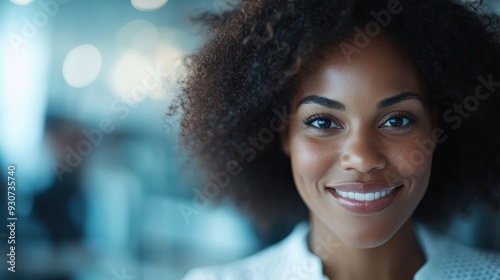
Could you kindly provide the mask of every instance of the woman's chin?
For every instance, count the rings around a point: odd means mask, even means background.
[[[361,231],[349,232],[344,234],[338,233],[339,238],[343,241],[343,243],[350,247],[361,249],[371,249],[379,247],[387,243],[394,235],[397,230],[393,231],[389,231],[386,227],[385,229],[380,229],[374,230],[366,229]]]
[[[346,240],[344,241],[346,245],[354,248],[361,249],[373,249],[381,246],[385,244],[390,240],[391,236],[386,237],[388,238],[378,239],[368,238],[356,239],[352,239]]]

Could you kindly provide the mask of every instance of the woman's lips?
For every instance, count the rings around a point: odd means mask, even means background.
[[[350,182],[346,183],[338,184],[326,188],[329,192],[341,206],[352,212],[360,214],[371,214],[379,212],[389,206],[394,200],[399,190],[404,185],[389,185],[385,183],[371,182]]]

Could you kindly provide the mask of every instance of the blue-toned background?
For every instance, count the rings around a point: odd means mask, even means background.
[[[176,126],[165,126],[164,115],[173,97],[178,93],[175,82],[182,70],[181,57],[197,49],[201,41],[198,31],[187,19],[191,13],[208,9],[222,10],[227,7],[224,0],[107,0],[12,0],[0,2],[0,177],[2,181],[0,211],[0,279],[104,279],[109,280],[180,279],[190,267],[226,262],[249,254],[278,238],[284,232],[271,236],[260,236],[252,225],[230,206],[218,208],[207,207],[190,215],[182,215],[179,205],[192,205],[196,187],[201,186],[197,171],[181,169],[183,155],[176,150]],[[475,212],[471,219],[457,222],[451,232],[466,243],[482,247],[500,248],[500,242],[494,233],[500,233],[498,214]],[[16,273],[7,272],[7,244],[10,233],[7,223],[7,167],[12,164],[16,166]],[[500,8],[498,1],[489,1],[491,9]]]

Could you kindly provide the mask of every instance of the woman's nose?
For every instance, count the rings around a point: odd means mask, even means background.
[[[361,173],[367,173],[374,170],[381,170],[385,168],[387,163],[381,147],[380,148],[379,142],[375,133],[371,133],[360,131],[350,131],[346,136],[340,160],[341,160],[341,167],[346,170],[353,171],[357,171]]]

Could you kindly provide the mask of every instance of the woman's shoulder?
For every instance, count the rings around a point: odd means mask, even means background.
[[[419,270],[414,279],[416,280],[425,279],[493,279],[500,280],[500,252],[469,247],[457,242],[446,236],[438,234],[420,226],[417,230],[420,242],[427,260],[426,264]]]
[[[317,257],[308,251],[306,238],[309,228],[307,224],[299,224],[294,229],[291,234],[281,241],[246,258],[223,265],[193,269],[182,279],[187,280],[196,280],[249,279],[278,279],[323,279],[320,267],[321,263]],[[319,275],[315,278],[313,275]]]

